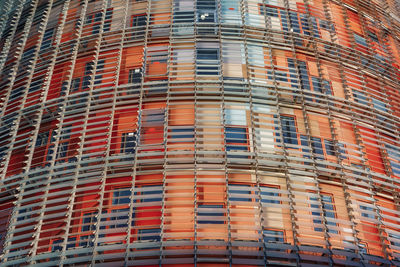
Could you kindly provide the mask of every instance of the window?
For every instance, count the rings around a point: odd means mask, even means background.
[[[312,83],[314,92],[318,92],[319,93],[328,95],[332,95],[332,91],[331,89],[330,82],[326,80],[322,80],[318,77],[311,77],[312,79]]]
[[[389,236],[390,244],[394,246],[400,247],[400,235],[398,234],[389,233],[388,236]]]
[[[312,149],[316,159],[324,159],[324,154],[322,145],[321,138],[313,137],[311,137],[311,143]]]
[[[301,79],[301,84],[304,90],[311,90],[309,78],[307,67],[307,66],[306,62],[297,60],[297,64],[299,69],[300,81]]]
[[[346,159],[348,158],[347,154],[347,150],[345,144],[339,142],[338,144],[337,144],[339,148],[340,158],[342,159]]]
[[[295,122],[295,118],[293,117],[285,116],[281,116],[281,122],[282,126],[283,138],[284,143],[289,144],[293,144],[297,145],[298,143],[297,136],[297,132]]]
[[[129,72],[128,83],[141,83],[142,77],[141,69],[139,68],[135,68],[137,69],[130,69]]]
[[[264,60],[263,47],[261,46],[252,45],[248,45],[248,63],[252,65],[264,66]]]
[[[387,152],[388,158],[393,174],[397,176],[400,176],[400,162],[399,164],[400,158],[400,153],[398,149],[395,145],[391,144],[385,144],[385,147]]]
[[[362,92],[354,90],[352,91],[355,102],[366,105],[368,105],[368,99],[366,94]]]
[[[225,112],[225,123],[231,125],[236,125],[245,126],[247,125],[246,120],[246,110],[242,109],[226,109]]]
[[[30,213],[32,211],[32,207],[28,207],[30,208],[24,208],[20,209],[18,213],[19,215],[27,213]],[[26,220],[32,217],[32,214],[26,214],[26,215],[18,217],[17,216],[17,221],[21,221]]]
[[[71,248],[74,248],[76,245],[76,237],[69,237],[67,243],[66,248],[67,250]]]
[[[109,230],[110,229],[112,229],[126,227],[128,222],[129,216],[128,217],[129,212],[129,208],[124,208],[126,209],[115,209],[111,210],[111,213],[116,213],[125,214],[123,215],[116,216],[110,217],[106,217],[101,219],[101,222],[109,221],[110,222],[106,224],[104,222],[103,225],[100,226],[100,229],[106,229],[108,225]],[[103,210],[103,214],[108,214],[106,213],[108,212]],[[114,224],[111,224],[111,222],[114,222]]]
[[[197,219],[198,219],[197,223],[202,224],[224,224],[224,213],[220,211],[223,207],[223,205],[198,204],[198,208]]]
[[[246,128],[239,128],[231,127],[227,127],[225,128],[226,132],[226,142],[229,143],[234,143],[247,144],[248,142],[247,137],[247,133]]]
[[[80,236],[80,239],[79,246],[84,247],[93,247],[94,245],[93,238],[94,240],[94,235],[82,235],[84,236]]]
[[[323,215],[326,219],[327,231],[330,233],[336,234],[339,232],[335,229],[332,229],[328,227],[330,226],[337,226],[337,225],[334,221],[328,220],[331,219],[335,219],[336,217],[336,213],[334,209],[333,200],[332,196],[325,194],[321,194],[322,210],[323,208],[324,215]],[[315,216],[321,217],[322,216],[320,212],[318,211],[312,211],[312,215]],[[322,224],[322,220],[318,218],[319,219],[313,219],[313,223],[316,224]],[[316,226],[315,228],[314,226],[314,231],[321,232],[323,231],[323,228]],[[315,209],[319,209],[319,204],[311,204],[310,207]],[[318,201],[318,197],[311,197],[310,200],[314,201]]]
[[[136,153],[135,152],[136,146],[136,132],[130,132],[128,133],[123,133],[121,139],[121,153],[132,154]]]
[[[377,43],[379,43],[379,40],[376,34],[370,31],[367,31],[368,37],[373,41]]]
[[[71,93],[79,90],[81,79],[82,78],[76,78],[72,80],[71,83],[70,91]]]
[[[218,62],[219,58],[219,50],[216,48],[199,48],[198,50],[197,48],[196,73],[198,75],[218,75],[219,73],[219,66]]]
[[[106,12],[105,16],[105,20],[103,28],[103,31],[106,32],[110,31],[112,18],[113,11],[112,9],[108,9]]]
[[[309,145],[308,136],[304,135],[300,135],[300,140],[302,148],[302,151],[306,154],[303,154],[303,157],[309,159],[311,158],[310,154],[309,154],[311,150],[309,149]],[[312,163],[308,162],[305,162],[306,165],[310,165]]]
[[[194,137],[194,128],[192,127],[188,128],[180,128],[170,129],[171,133],[170,138],[172,142],[192,142]]]
[[[284,241],[284,235],[283,231],[279,230],[263,230],[264,242],[267,243],[283,243]]]
[[[175,11],[174,14],[174,25],[177,23],[193,23],[194,21],[194,14],[193,10],[189,11]]]
[[[132,18],[132,27],[142,27],[146,26],[147,20],[147,16],[145,14],[141,14],[139,15],[134,15]]]
[[[42,45],[41,43],[40,51],[44,50],[50,47],[51,47],[52,43],[53,36],[54,32],[54,28],[51,28],[46,30],[43,36]]]
[[[69,142],[67,141],[65,142],[59,143],[59,146],[58,146],[56,159],[65,158],[67,155]]]
[[[216,22],[216,9],[217,9],[216,5],[215,0],[198,0],[197,3],[197,21],[200,22],[208,23],[212,23]]]
[[[261,188],[261,199],[262,203],[276,204],[280,204],[280,200],[274,198],[279,198],[279,188],[271,186],[266,185],[262,185]]]
[[[375,219],[375,211],[373,207],[365,205],[361,205],[360,203],[359,207],[361,210],[361,216],[367,218]]]
[[[226,147],[226,151],[248,151],[248,145],[247,130],[246,128],[226,127],[225,130]],[[248,156],[246,155],[228,155],[229,158],[248,158]]]
[[[139,200],[139,202],[158,202],[162,201],[162,197],[163,191],[162,186],[156,185],[144,185],[137,189],[137,191],[135,193],[138,197],[135,198]]]
[[[335,156],[335,150],[333,141],[325,139],[324,141],[326,154],[331,156]]]
[[[35,145],[35,147],[39,147],[47,144],[48,142],[49,136],[49,132],[44,132],[39,134],[38,134]]]
[[[130,198],[129,198],[131,194],[130,188],[126,187],[128,188],[119,188],[114,190],[113,192],[112,205],[118,205],[129,204],[130,202]]]
[[[139,229],[138,232],[138,240],[141,241],[155,242],[159,242],[161,239],[160,235],[161,231],[159,228],[152,228],[150,229]]]
[[[94,212],[90,213],[87,213],[83,215],[81,231],[84,232],[88,231],[92,231],[96,229],[96,228],[95,224],[97,220]]]
[[[233,184],[235,185],[229,185],[229,201],[237,201],[252,202],[252,195],[251,186],[249,185]]]
[[[62,251],[62,245],[63,239],[55,239],[57,240],[53,240],[51,248],[51,252]]]
[[[28,92],[29,90],[29,94],[30,93],[40,90],[43,84],[43,78],[39,79],[38,79],[31,82],[30,86]]]
[[[361,36],[355,33],[354,34],[354,38],[356,43],[365,47],[367,47],[367,43],[365,39],[366,38],[364,38]]]
[[[380,111],[384,112],[388,112],[388,110],[384,101],[379,100],[375,98],[372,98],[372,103],[374,108]]]
[[[92,62],[87,62],[85,65],[84,75],[91,75],[92,73],[93,68],[94,64],[94,62],[90,61]]]

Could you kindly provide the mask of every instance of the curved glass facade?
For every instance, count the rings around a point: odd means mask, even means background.
[[[400,260],[400,85],[400,8],[397,0],[148,0],[3,0],[0,4],[0,236],[1,266],[132,266],[136,265],[229,266],[279,265],[290,266],[400,266]]]

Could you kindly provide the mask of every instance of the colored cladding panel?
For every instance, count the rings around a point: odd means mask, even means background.
[[[378,2],[314,0],[148,0],[2,0],[0,6],[0,266],[50,265],[71,266],[135,266],[139,265],[212,266],[217,264],[239,266],[287,265],[292,266],[400,266],[400,177],[399,94],[400,82],[399,3],[392,0]]]

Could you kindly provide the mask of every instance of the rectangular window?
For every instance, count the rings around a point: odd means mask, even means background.
[[[50,47],[51,47],[52,43],[53,36],[54,32],[54,28],[51,28],[46,30],[43,36],[43,39],[41,44],[40,51],[44,50]]]
[[[192,142],[194,138],[194,128],[192,127],[188,128],[180,128],[170,129],[171,133],[170,138],[171,141],[176,143],[177,142]]]
[[[367,105],[369,104],[367,96],[364,92],[361,92],[359,91],[354,90],[352,91],[355,102],[362,104]]]
[[[355,33],[354,34],[354,38],[356,43],[365,47],[367,47],[367,43],[364,37],[361,36]]]
[[[94,62],[90,61],[92,62],[87,62],[85,65],[84,75],[91,75],[92,73],[93,68],[94,64]]]
[[[84,232],[88,231],[92,231],[96,229],[96,225],[95,224],[97,220],[94,212],[90,213],[86,213],[83,215],[81,231]]]
[[[48,142],[49,136],[49,132],[44,132],[39,134],[38,134],[35,145],[35,147],[40,147],[46,145]]]
[[[196,74],[199,75],[218,75],[219,73],[219,50],[216,48],[198,48],[197,50],[196,57]]]
[[[301,141],[302,151],[306,154],[303,154],[303,157],[308,159],[312,158],[311,157],[309,153],[312,151],[309,149],[309,145],[308,136],[304,135],[300,135],[300,143]],[[305,162],[306,165],[310,165],[312,163],[308,162]]]
[[[297,135],[297,131],[295,123],[295,118],[293,117],[285,116],[281,116],[281,122],[282,126],[283,138],[284,143],[289,144],[293,144],[297,145],[298,144]]]
[[[246,118],[246,110],[242,109],[226,109],[225,112],[225,124],[241,126],[245,126],[247,125]]]
[[[225,128],[226,134],[226,142],[229,143],[236,143],[247,144],[248,142],[247,137],[247,133],[246,128],[239,128],[231,127],[227,127]]]
[[[336,214],[333,203],[333,199],[331,195],[321,194],[321,196],[322,208],[324,213],[323,215],[318,211],[313,211],[311,215],[320,217],[323,216],[326,218],[326,224],[328,229],[327,229],[329,233],[337,234],[339,232],[335,229],[332,229],[328,227],[331,226],[337,226],[337,224],[333,221],[329,219],[334,219],[336,218]],[[313,219],[313,223],[318,224],[322,224],[322,220],[320,219]],[[312,208],[319,209],[319,204],[311,204],[310,207]],[[323,228],[319,227],[314,227],[314,231],[322,232]],[[318,198],[315,197],[311,197],[310,200],[314,201],[318,201]]]
[[[339,148],[340,158],[342,159],[346,159],[348,158],[347,154],[347,150],[345,144],[339,142],[338,144],[337,144]]]
[[[322,145],[321,138],[313,137],[311,137],[311,144],[312,148],[315,158],[320,159],[324,159],[324,154]]]
[[[67,156],[69,143],[68,141],[60,143],[59,143],[57,151],[57,154],[56,159],[65,158]]]
[[[395,246],[400,247],[400,235],[398,234],[388,233],[390,234],[388,234],[391,245]]]
[[[109,229],[113,229],[118,228],[127,227],[128,223],[129,216],[128,215],[130,210],[129,208],[125,208],[123,209],[115,209],[111,210],[111,213],[117,213],[124,214],[124,215],[109,217],[101,218],[100,229],[107,229],[107,225]],[[102,214],[107,214],[107,210],[103,210]],[[103,222],[108,222],[109,223],[105,223]]]
[[[31,212],[32,211],[32,207],[28,207],[30,208],[26,208],[20,209],[18,213],[19,215]],[[24,216],[17,217],[17,221],[21,221],[26,220],[32,217],[32,214],[28,214],[26,215],[22,215]]]
[[[136,133],[134,132],[131,132],[127,133],[123,133],[121,139],[121,153],[132,154],[136,153],[135,152],[136,144]]]
[[[297,64],[299,69],[299,73],[301,82],[301,84],[304,90],[311,90],[309,78],[307,66],[306,62],[297,60]]]
[[[316,92],[323,94],[330,95],[332,95],[331,87],[329,81],[321,79],[318,77],[311,77],[312,79],[313,91]]]
[[[224,224],[224,213],[219,210],[223,208],[223,205],[198,204],[198,211],[197,216],[198,220],[197,223],[202,224]]]
[[[51,248],[51,252],[62,251],[62,245],[63,239],[55,239],[57,240],[53,240]]]
[[[374,208],[366,205],[361,205],[360,203],[359,207],[361,210],[361,216],[367,218],[375,219],[375,212]]]
[[[71,83],[70,91],[71,93],[79,90],[81,79],[82,78],[76,78],[72,80]]]
[[[233,185],[229,185],[229,201],[237,201],[252,202],[253,198],[252,197],[251,185],[234,184]]]
[[[128,188],[122,188],[114,189],[113,193],[112,204],[113,205],[120,205],[129,204],[130,202],[130,198],[131,192],[130,188],[126,187]]]
[[[196,8],[197,8],[197,21],[203,23],[212,23],[216,22],[216,17],[217,19],[216,13],[216,9],[217,9],[215,0],[198,0]]]
[[[66,249],[68,250],[69,249],[76,247],[76,237],[69,237],[67,241]]]
[[[226,147],[226,151],[248,151],[248,145],[247,130],[246,128],[226,127],[225,130]],[[229,158],[248,158],[248,156],[246,155],[228,155]]]
[[[274,187],[272,186],[262,185],[261,188],[261,199],[262,203],[279,204],[280,204],[280,200],[275,198],[279,198],[279,188]]]
[[[137,69],[130,69],[129,72],[128,83],[141,83],[142,77],[141,69],[139,68],[135,68]]]
[[[146,26],[147,20],[147,16],[145,14],[141,14],[139,15],[134,15],[132,18],[132,27],[142,27]]]
[[[152,228],[150,229],[139,229],[138,232],[138,240],[141,241],[155,242],[159,242],[161,239],[160,235],[161,231],[159,228]]]
[[[156,185],[146,185],[139,187],[135,194],[137,197],[135,198],[139,200],[139,202],[160,202],[162,201],[162,197],[163,191],[162,186]]]
[[[283,231],[279,230],[263,230],[264,242],[267,243],[283,243],[284,241],[284,235]]]
[[[335,150],[333,141],[325,139],[324,141],[326,154],[331,156],[335,156]]]

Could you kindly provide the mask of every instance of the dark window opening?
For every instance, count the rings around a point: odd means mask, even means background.
[[[139,202],[160,202],[162,201],[162,197],[163,191],[161,186],[157,185],[144,185],[140,187],[140,191],[135,192],[136,197],[137,196],[142,196],[139,198]]]
[[[251,187],[250,185],[244,185],[236,184],[234,185],[229,185],[229,201],[237,201],[252,202],[253,199],[251,195],[252,194]]]
[[[285,116],[281,116],[282,131],[283,135],[283,139],[284,143],[288,144],[292,144],[296,145],[298,144],[297,135],[297,131],[295,123],[295,118],[293,117]]]
[[[198,204],[198,211],[197,215],[198,217],[198,221],[196,221],[200,224],[224,224],[224,219],[223,221],[224,214],[223,212],[217,211],[213,211],[213,209],[222,209],[224,205],[222,205]]]
[[[121,153],[133,154],[135,153],[136,145],[136,133],[134,132],[130,132],[128,133],[124,133],[122,134],[121,143]]]
[[[128,83],[141,83],[142,77],[141,69],[139,68],[135,68],[137,69],[130,69],[129,72]]]
[[[113,194],[112,205],[120,205],[129,204],[130,202],[131,191],[130,188],[118,188],[113,191]]]
[[[261,199],[262,203],[279,204],[280,204],[280,200],[276,199],[273,198],[278,197],[279,197],[279,193],[277,192],[278,188],[270,186],[263,185],[262,187],[261,185]]]
[[[283,243],[284,241],[284,235],[283,231],[277,230],[263,230],[264,242],[267,243]]]
[[[196,73],[198,75],[218,75],[219,73],[219,63],[218,65],[219,57],[219,50],[216,48],[199,48],[201,49],[197,49],[197,58],[196,62],[197,66]]]

